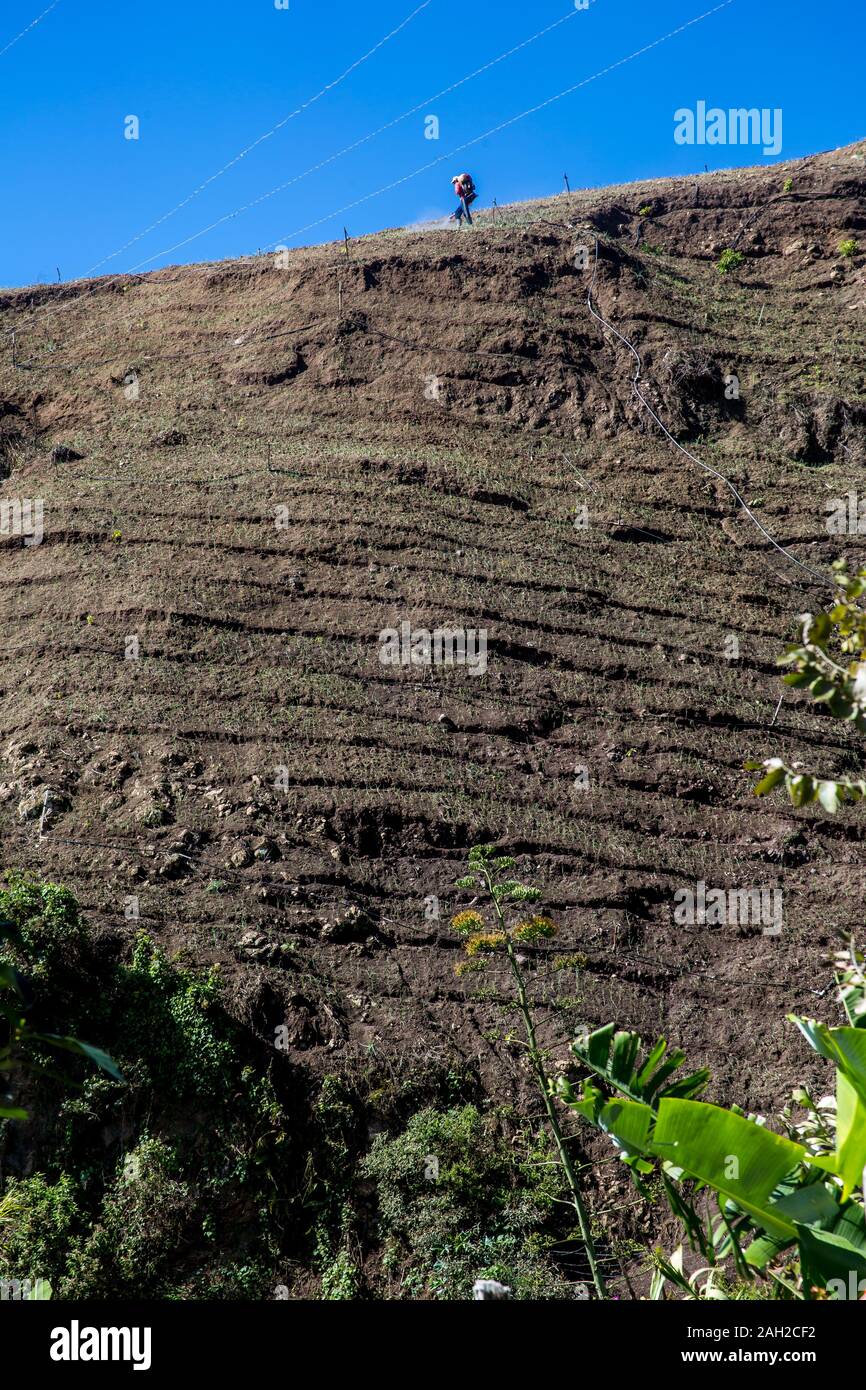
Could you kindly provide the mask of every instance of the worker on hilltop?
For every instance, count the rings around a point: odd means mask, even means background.
[[[468,224],[472,226],[472,219],[469,209],[478,196],[471,175],[464,173],[453,178],[452,183],[456,195],[460,204],[452,216],[461,227],[464,215]]]

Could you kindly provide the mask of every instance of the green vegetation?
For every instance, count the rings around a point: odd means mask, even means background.
[[[1,1277],[22,1279],[62,1267],[71,1235],[80,1219],[74,1183],[67,1175],[50,1184],[41,1173],[29,1178],[9,1181],[0,1201],[0,1248],[2,1252]]]
[[[314,1267],[320,1275],[320,1297],[330,1300],[394,1298],[469,1299],[477,1278],[495,1278],[512,1288],[514,1298],[574,1298],[574,1239],[566,1185],[550,1143],[509,1108],[486,1114],[469,1095],[478,1093],[477,1081],[467,1072],[436,1073],[377,1084],[372,1074],[353,1085],[337,1075],[325,1077],[313,1107],[314,1125],[303,1193],[304,1214],[312,1222]],[[367,1128],[372,1113],[381,1129],[370,1145]]]
[[[34,989],[63,1006],[65,963],[70,952],[80,940],[83,930],[74,898],[67,890],[51,885],[34,883],[19,875],[11,875],[6,890],[0,893],[0,1016],[6,1033],[0,1044],[0,1082],[17,1072],[47,1072],[46,1049],[61,1050],[86,1057],[119,1082],[121,1076],[111,1058],[101,1049],[72,1036],[32,1027],[27,1016],[34,1004]],[[27,1112],[13,1102],[11,1094],[0,1094],[0,1119],[27,1119]]]
[[[745,259],[743,253],[727,247],[721,254],[717,266],[720,273],[724,275],[729,275],[738,269],[743,263]]]
[[[159,1289],[185,1238],[192,1234],[199,1206],[198,1193],[183,1176],[183,1166],[178,1154],[162,1141],[144,1138],[128,1152],[105,1191],[97,1222],[70,1246],[66,1277],[59,1290],[62,1296],[66,1290],[80,1298],[108,1298],[119,1289]]]
[[[811,1019],[789,1016],[814,1049],[836,1067],[835,1108],[818,1108],[802,1088],[795,1096],[806,1116],[797,1123],[786,1114],[784,1135],[738,1108],[726,1109],[698,1100],[709,1079],[705,1070],[677,1077],[685,1056],[679,1051],[668,1056],[664,1038],[643,1058],[639,1035],[608,1026],[577,1039],[571,1050],[590,1074],[578,1095],[569,1079],[560,1078],[557,1092],[566,1105],[610,1137],[643,1196],[649,1176],[660,1176],[666,1198],[692,1245],[708,1262],[702,1296],[724,1297],[713,1270],[728,1258],[744,1283],[764,1278],[773,1282],[773,1298],[850,1300],[866,1285],[866,1236],[862,1184],[866,1158],[866,987],[862,955],[853,948],[843,955],[837,980],[847,1020],[845,1027],[830,1027]],[[656,1260],[660,1276],[682,1287],[681,1262]]]
[[[22,874],[14,873],[7,877],[6,886],[0,892],[0,912],[16,930],[20,939],[16,944],[28,960],[30,978],[35,983],[44,983],[53,991],[57,990],[64,965],[84,939],[85,929],[73,894],[67,889],[57,885],[37,882]]]
[[[469,874],[457,882],[459,888],[474,890],[484,905],[492,909],[494,924],[491,931],[479,910],[459,912],[452,920],[452,927],[464,940],[467,959],[458,969],[458,974],[484,969],[485,957],[501,951],[506,956],[514,988],[514,1007],[523,1025],[527,1058],[546,1111],[547,1120],[569,1190],[596,1293],[601,1298],[605,1298],[605,1290],[588,1216],[580,1189],[576,1166],[568,1150],[552,1099],[552,1089],[546,1066],[546,1057],[539,1045],[518,949],[554,937],[557,928],[547,917],[536,914],[508,923],[504,912],[538,901],[541,891],[506,876],[517,862],[509,856],[497,856],[491,847],[475,846],[470,850],[468,860]]]
[[[321,1286],[321,1299],[328,1301],[349,1301],[356,1298],[359,1288],[359,1270],[348,1251],[341,1250],[323,1272]]]
[[[138,1061],[139,1073],[155,1091],[171,1089],[177,1099],[218,1100],[229,1077],[234,1055],[234,1043],[221,1023],[218,1003],[221,987],[217,970],[200,976],[170,961],[143,931],[137,936],[130,966],[120,968],[117,978],[117,997],[112,1008],[118,1028],[125,1019],[123,1050]]]
[[[802,615],[800,641],[789,645],[777,664],[793,668],[782,678],[785,683],[797,689],[807,689],[816,704],[826,709],[830,715],[851,725],[859,733],[866,733],[866,612],[858,602],[866,591],[866,568],[852,577],[843,559],[833,565],[837,590],[835,602],[828,612]],[[751,770],[763,770],[765,774],[755,787],[756,795],[765,795],[783,783],[795,807],[818,801],[827,813],[834,814],[843,802],[866,798],[866,780],[843,777],[828,777],[789,766],[782,758],[772,757],[762,761],[745,764]]]
[[[509,1113],[483,1116],[475,1106],[467,1105],[441,1112],[429,1108],[416,1113],[397,1137],[377,1136],[360,1172],[376,1183],[379,1229],[384,1242],[384,1264],[396,1297],[470,1298],[475,1279],[498,1279],[519,1299],[573,1299],[574,1288],[552,1262],[553,1249],[567,1250],[568,1231],[559,1212],[566,1191],[552,1145],[520,1123],[509,1140],[502,1125],[517,1122]]]
[[[850,258],[854,256],[858,249],[858,242],[852,238],[847,238],[840,241],[838,245],[838,250],[840,255],[846,258]]]
[[[129,959],[99,960],[71,893],[15,877],[2,900],[21,926],[16,947],[39,982],[46,1010],[77,1026],[85,1022],[116,1055],[124,1074],[88,1071],[82,1059],[71,1077],[42,1076],[31,1140],[35,1169],[29,1176],[7,1176],[0,1197],[0,1279],[32,1280],[61,1298],[275,1298],[293,1264],[318,1274],[318,1296],[326,1300],[389,1297],[469,1298],[477,1277],[502,1278],[519,1298],[570,1298],[575,1287],[559,1266],[574,1245],[567,1188],[550,1144],[511,1112],[484,1114],[477,1104],[478,1081],[466,1070],[420,1072],[405,1080],[378,1073],[374,1059],[356,1078],[326,1076],[311,1094],[298,1091],[278,1050],[257,1045],[226,1012],[219,972],[200,973],[172,960],[143,932],[136,937]],[[375,1114],[379,1132],[371,1143],[368,1125]]]
[[[8,1177],[0,1197],[0,1279],[47,1279],[60,1297],[261,1297],[267,1286],[264,1270],[272,1234],[265,1220],[287,1122],[264,1065],[254,1068],[244,1062],[249,1045],[221,1005],[219,979],[212,973],[202,977],[173,963],[144,934],[137,938],[130,963],[97,961],[74,899],[65,889],[13,876],[0,897],[0,907],[13,921],[4,934],[27,980],[38,982],[38,1011],[76,1032],[85,1029],[108,1045],[124,1076],[104,1053],[71,1037],[18,1030],[15,1043],[33,1050],[48,1042],[79,1054],[77,1070],[58,1078],[36,1050],[33,1065],[39,1074],[38,1129],[31,1138],[37,1171],[25,1178]],[[248,1203],[244,1237],[247,1273],[240,1275],[220,1249],[218,1236],[227,1214],[238,1201]],[[87,1070],[85,1059],[99,1061],[102,1073]],[[28,1118],[17,1105],[5,1120]]]

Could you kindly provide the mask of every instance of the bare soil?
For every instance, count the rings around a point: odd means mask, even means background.
[[[827,591],[765,540],[723,485],[673,449],[632,395],[633,357],[591,318],[577,247],[599,248],[594,303],[641,351],[646,393],[674,435],[734,483],[773,535],[804,564],[824,571],[840,553],[862,562],[864,537],[826,533],[826,504],[863,484],[866,423],[864,148],[860,145],[784,165],[609,188],[479,213],[473,229],[407,229],[290,253],[284,268],[268,256],[0,293],[0,467],[4,497],[44,498],[44,543],[0,536],[3,631],[0,774],[3,862],[72,886],[98,931],[128,941],[140,927],[193,963],[221,963],[239,1016],[263,1039],[288,1020],[294,1064],[318,1075],[374,1053],[407,1070],[432,1058],[475,1062],[492,1094],[525,1096],[522,1058],[502,1042],[494,976],[454,978],[458,949],[447,919],[467,899],[454,888],[470,844],[491,840],[520,856],[561,928],[554,954],[581,954],[581,969],[533,971],[544,1031],[551,1043],[610,1020],[669,1038],[715,1073],[711,1097],[772,1113],[801,1079],[827,1080],[784,1016],[832,1009],[827,958],[837,930],[860,931],[866,873],[862,811],[826,815],[755,797],[744,760],[776,753],[843,773],[861,767],[857,742],[789,690],[772,724],[782,687],[774,664],[799,612],[822,605]],[[683,929],[672,922],[673,894],[700,881],[719,887],[783,887],[784,931],[774,938],[757,926]],[[379,632],[407,620],[415,627],[486,628],[488,670],[392,668],[379,662]],[[729,277],[716,268],[725,247],[745,254]]]

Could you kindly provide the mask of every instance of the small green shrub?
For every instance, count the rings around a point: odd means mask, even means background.
[[[571,954],[558,955],[552,959],[552,969],[556,972],[573,969],[577,971],[585,969],[588,963],[588,958],[584,953],[580,952],[570,953]]]
[[[356,1297],[358,1290],[358,1271],[357,1266],[349,1253],[342,1249],[324,1272],[321,1287],[321,1299],[329,1301],[349,1301]]]
[[[858,249],[858,242],[852,238],[848,238],[840,241],[838,247],[839,254],[846,258],[850,258],[854,256]]]
[[[87,1237],[79,1242],[70,1254],[67,1276],[60,1283],[61,1298],[138,1298],[157,1295],[171,1262],[176,1261],[187,1232],[196,1220],[197,1194],[179,1177],[180,1167],[172,1150],[160,1140],[144,1138],[125,1158],[103,1202],[100,1214]]]
[[[225,1093],[227,1073],[234,1059],[234,1051],[218,1003],[220,984],[218,971],[199,976],[175,963],[142,931],[136,939],[131,965],[121,968],[118,995],[115,1006],[120,1055],[140,1059],[152,1084],[178,1098],[195,1097],[212,1099]]]
[[[728,248],[723,250],[717,264],[717,268],[721,274],[726,275],[730,274],[736,270],[743,264],[744,256],[741,252]]]
[[[256,1301],[272,1298],[275,1282],[273,1271],[262,1262],[240,1263],[229,1262],[224,1264],[220,1263],[193,1271],[177,1283],[167,1286],[161,1296],[172,1301],[208,1300],[215,1301]]]
[[[64,1175],[50,1184],[42,1173],[25,1179],[9,1178],[0,1205],[0,1277],[20,1280],[46,1278],[55,1286],[65,1266],[70,1244],[82,1221],[75,1186],[70,1176]]]
[[[55,884],[39,882],[19,873],[10,873],[6,879],[6,887],[0,890],[0,919],[11,921],[20,934],[28,977],[34,982],[46,983],[61,963],[67,962],[84,940],[85,931],[76,900],[70,890]],[[0,953],[0,960],[12,960],[12,948],[6,946]]]
[[[378,1136],[361,1166],[361,1175],[376,1183],[381,1233],[387,1253],[386,1268],[401,1279],[398,1297],[427,1295],[446,1300],[471,1298],[472,1285],[477,1278],[495,1278],[511,1287],[516,1298],[568,1299],[574,1296],[571,1286],[553,1265],[546,1251],[555,1238],[556,1217],[563,1209],[561,1175],[546,1139],[536,1139],[523,1129],[511,1144],[499,1130],[495,1117],[484,1117],[473,1105],[441,1112],[428,1108],[416,1113],[398,1137]]]
[[[783,185],[783,193],[787,194],[791,192],[793,188],[793,180],[791,177],[787,177]]]

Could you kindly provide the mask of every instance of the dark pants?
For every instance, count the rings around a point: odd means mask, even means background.
[[[465,199],[460,199],[459,205],[454,215],[459,225],[462,225],[462,220],[465,215],[468,224],[472,226],[472,217]]]

